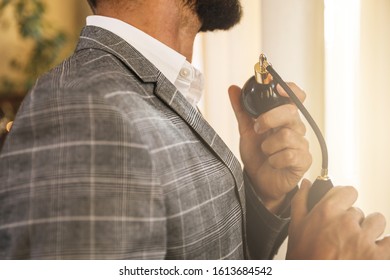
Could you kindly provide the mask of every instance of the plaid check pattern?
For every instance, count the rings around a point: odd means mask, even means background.
[[[0,156],[0,259],[218,259],[271,258],[282,239],[287,222],[270,214],[254,196],[250,187],[244,181],[240,164],[220,138],[199,113],[153,65],[122,39],[104,29],[88,26],[82,32],[78,46],[74,54],[53,70],[41,77],[23,102]]]

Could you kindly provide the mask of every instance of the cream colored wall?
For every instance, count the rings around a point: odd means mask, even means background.
[[[359,115],[358,114],[360,147],[359,146],[360,160],[359,164],[360,188],[360,198],[359,202],[364,210],[368,212],[378,211],[384,213],[387,219],[387,234],[390,234],[390,184],[388,176],[389,172],[390,144],[390,89],[388,85],[390,74],[390,1],[386,0],[361,0],[361,25],[360,54],[361,66],[359,80],[360,92]]]

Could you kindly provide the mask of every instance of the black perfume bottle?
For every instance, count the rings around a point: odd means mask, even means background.
[[[265,55],[261,54],[259,58],[259,62],[255,64],[254,69],[255,75],[250,78],[245,84],[242,89],[241,100],[242,104],[245,109],[252,117],[256,118],[263,113],[268,111],[274,108],[291,102],[289,98],[281,96],[277,91],[276,86],[272,77],[266,68],[269,64]]]
[[[294,103],[298,108],[311,126],[319,141],[322,153],[322,165],[321,174],[314,182],[309,192],[307,204],[308,210],[311,210],[316,204],[333,186],[332,182],[328,176],[328,155],[326,143],[320,130],[316,123],[307,110],[294,93],[273,68],[271,64],[269,64],[265,55],[261,54],[259,58],[259,62],[255,65],[255,75],[248,80],[242,88],[241,101],[244,108],[248,114],[255,118],[264,113],[276,107],[289,103]],[[276,86],[278,83],[285,90],[289,97],[289,98],[281,96],[277,91]]]

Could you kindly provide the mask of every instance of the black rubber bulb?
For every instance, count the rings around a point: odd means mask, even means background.
[[[314,182],[310,189],[308,196],[307,207],[309,211],[320,201],[331,188],[333,188],[333,185],[330,179],[325,179],[319,178],[314,181]]]

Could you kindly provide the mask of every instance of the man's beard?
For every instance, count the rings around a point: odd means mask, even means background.
[[[202,24],[200,31],[228,30],[239,22],[241,18],[242,14],[242,8],[239,0],[186,0],[189,5],[195,10]]]

